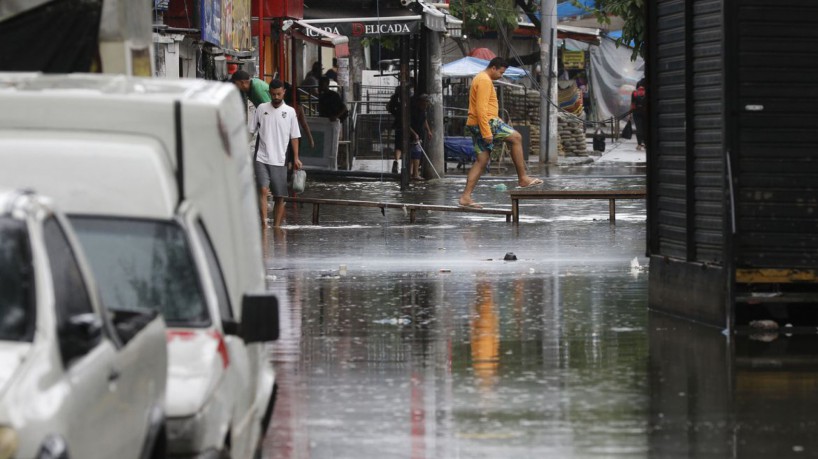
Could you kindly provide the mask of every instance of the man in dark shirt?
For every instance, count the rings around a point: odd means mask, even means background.
[[[412,180],[424,180],[420,173],[420,165],[423,153],[422,146],[423,140],[431,140],[433,132],[428,123],[427,116],[427,112],[430,100],[429,96],[425,94],[419,94],[411,97],[410,116],[411,143],[410,150],[411,155],[410,172],[410,176]]]
[[[329,77],[322,76],[319,81],[319,87],[318,108],[319,116],[328,118],[331,122],[338,120],[342,122],[346,119],[348,113],[348,109],[337,92],[329,89]]]

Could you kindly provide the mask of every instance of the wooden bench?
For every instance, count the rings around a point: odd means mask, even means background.
[[[533,190],[527,190],[511,191],[510,195],[512,203],[512,218],[515,223],[519,223],[519,200],[528,199],[608,199],[609,203],[609,215],[611,224],[615,224],[615,201],[618,199],[646,199],[646,192],[643,188],[642,190],[616,190],[612,191],[598,190],[559,190],[555,191]]]
[[[511,222],[512,210],[508,209],[488,208],[470,208],[455,206],[420,204],[369,201],[332,199],[301,197],[285,197],[283,201],[297,203],[312,204],[312,224],[319,224],[320,209],[320,205],[350,206],[381,208],[381,213],[385,215],[385,209],[400,209],[409,212],[410,223],[415,223],[416,217],[417,210],[434,211],[476,213],[481,214],[502,215],[506,217],[506,222]]]

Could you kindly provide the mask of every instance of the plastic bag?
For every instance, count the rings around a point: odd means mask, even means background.
[[[292,188],[293,192],[302,192],[305,190],[306,182],[306,172],[302,169],[298,169],[293,172],[292,181]]]
[[[605,142],[605,134],[598,128],[593,135],[593,150],[595,151],[604,152],[606,147]]]
[[[631,121],[629,120],[623,129],[621,133],[621,137],[625,139],[631,139],[633,135],[633,130]]]

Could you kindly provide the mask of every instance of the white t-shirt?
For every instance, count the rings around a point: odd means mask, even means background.
[[[249,125],[250,132],[258,132],[260,137],[257,158],[259,162],[276,166],[284,166],[286,161],[286,153],[289,140],[301,137],[295,109],[283,103],[276,109],[271,102],[259,104]]]

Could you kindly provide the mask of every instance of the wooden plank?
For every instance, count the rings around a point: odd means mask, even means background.
[[[511,191],[509,196],[513,199],[644,199],[646,196],[646,190],[617,190],[613,191],[607,190],[522,190],[518,191]]]
[[[303,197],[300,196],[296,197],[284,197],[284,202],[291,202],[309,204],[313,204],[313,215],[312,224],[318,224],[319,206],[324,205],[330,205],[350,207],[365,207],[385,209],[403,209],[409,211],[410,223],[414,223],[416,219],[416,214],[417,210],[452,212],[458,212],[497,215],[502,215],[506,217],[506,222],[510,222],[512,218],[512,212],[510,209],[490,208],[474,208],[454,206],[388,202],[332,199]]]
[[[615,203],[616,199],[646,199],[646,190],[521,190],[519,191],[511,191],[510,196],[512,204],[511,216],[514,223],[519,223],[519,200],[524,199],[607,199],[609,202],[609,219],[611,224],[615,224]]]

